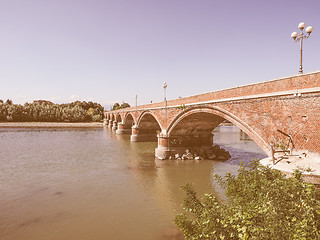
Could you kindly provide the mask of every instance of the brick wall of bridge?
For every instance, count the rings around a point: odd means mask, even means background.
[[[276,92],[288,91],[298,89],[305,89],[309,88],[320,87],[320,71],[312,73],[283,78],[262,82],[232,88],[201,94],[167,101],[167,105],[170,106],[209,101],[236,97],[240,97],[252,95],[265,94]],[[163,107],[165,102],[157,102],[159,103],[148,104],[139,106],[139,109],[148,108]],[[126,109],[129,110],[134,110],[134,107]]]
[[[273,96],[272,93],[316,88],[320,88],[320,72],[301,75],[264,82],[207,93],[168,101],[169,109],[153,109],[151,108],[164,107],[164,102],[138,106],[139,112],[132,112],[135,123],[146,108],[157,120],[162,129],[170,130],[170,126],[177,120],[177,116],[182,115],[191,108],[198,108],[199,112],[212,108],[222,117],[231,121],[247,132],[259,145],[263,149],[268,153],[270,144],[277,144],[286,138],[276,130],[279,130],[292,135],[296,149],[305,150],[320,153],[320,92],[314,91],[315,92],[304,93],[300,96],[295,96],[292,94]],[[183,104],[195,104],[193,103],[208,102],[197,106],[191,106],[186,109],[174,108],[170,108],[170,106],[179,106]],[[110,112],[113,114],[120,114],[123,119],[128,112],[136,110],[134,108],[120,110]],[[247,99],[241,97],[258,95],[269,94],[270,96]],[[211,101],[222,99],[229,99],[232,98],[241,98],[237,100],[207,103]],[[217,109],[222,111],[216,111]]]

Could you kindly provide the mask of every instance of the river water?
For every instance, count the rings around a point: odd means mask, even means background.
[[[184,193],[179,188],[186,183],[193,182],[197,191],[201,194],[207,192],[214,192],[223,199],[223,192],[211,178],[215,172],[223,175],[227,172],[236,173],[240,161],[247,162],[254,158],[262,158],[266,156],[252,140],[240,140],[239,128],[231,126],[225,126],[215,129],[214,142],[230,151],[232,158],[225,162],[205,160],[200,161],[180,160],[155,160],[154,155],[155,143],[135,143],[129,141],[129,136],[119,136],[107,129],[0,129],[0,240],[106,240],[111,239],[128,240],[126,239],[153,240],[172,239],[167,237],[173,227],[172,220],[175,215],[180,212]]]

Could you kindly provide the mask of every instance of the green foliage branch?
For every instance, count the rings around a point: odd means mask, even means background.
[[[303,181],[301,173],[297,170],[292,177],[287,178],[284,174],[277,170],[262,166],[257,161],[253,161],[248,167],[241,165],[236,176],[229,173],[222,177],[215,174],[214,178],[225,190],[226,195],[228,199],[227,203],[223,203],[212,194],[206,194],[200,199],[190,183],[181,188],[187,193],[182,206],[187,213],[180,214],[175,217],[174,222],[182,231],[186,239],[273,239],[277,240],[296,239],[320,239],[320,206],[319,193],[313,184],[307,183]]]
[[[181,105],[176,108],[182,110],[188,109],[186,108],[188,107],[184,104]]]

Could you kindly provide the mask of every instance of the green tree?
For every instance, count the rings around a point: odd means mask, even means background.
[[[131,106],[127,103],[123,103],[120,105],[119,103],[115,103],[112,108],[112,110],[114,110],[126,108],[130,107]]]
[[[220,185],[225,188],[226,195],[228,198],[228,203],[223,203],[216,198],[213,194],[205,194],[202,200],[198,196],[189,183],[182,188],[186,191],[186,197],[183,204],[184,209],[190,214],[180,214],[175,217],[174,222],[182,231],[186,239],[273,239],[277,240],[292,239],[320,239],[320,202],[318,193],[314,185],[303,181],[300,172],[296,171],[292,177],[288,178],[280,171],[259,165],[258,161],[253,161],[248,167],[240,166],[237,177],[229,173],[223,177],[215,175],[215,178]]]
[[[116,110],[120,108],[120,104],[119,103],[115,103],[112,108],[112,110]]]
[[[103,108],[100,104],[93,102],[82,102],[78,101],[70,103],[62,104],[54,104],[46,102],[40,103],[25,103],[23,106],[19,104],[13,104],[11,100],[8,99],[6,102],[0,101],[0,121],[21,121],[58,122],[78,122],[97,121],[101,121],[103,118]]]
[[[7,113],[5,104],[2,102],[4,101],[0,102],[0,121],[6,121],[6,117]]]
[[[130,107],[131,106],[127,103],[122,103],[120,107],[121,109]]]
[[[92,121],[95,122],[101,122],[102,120],[102,119],[101,115],[97,114],[92,116]]]
[[[6,120],[9,122],[12,122],[13,121],[13,117],[15,112],[15,108],[14,105],[10,104],[11,103],[6,103],[6,114],[7,112],[6,116]]]
[[[6,104],[11,105],[13,104],[12,100],[8,99],[6,100]]]

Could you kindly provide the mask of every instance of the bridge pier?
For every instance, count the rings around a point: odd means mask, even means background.
[[[192,148],[198,148],[208,146],[213,146],[213,134],[211,133],[207,133],[209,134],[204,134],[190,135],[192,134],[186,135],[174,135],[170,137],[171,148],[172,147],[176,147],[189,149]]]
[[[144,130],[139,128],[135,125],[133,125],[132,128],[132,133],[131,138],[130,138],[132,142],[150,142],[157,141],[157,137],[156,135],[155,133],[154,135],[152,130],[151,133],[148,131],[144,131]]]
[[[109,121],[105,118],[104,117],[103,125],[107,126],[109,123]]]
[[[158,139],[158,146],[155,150],[155,157],[157,157],[159,159],[167,159],[172,153],[171,154],[169,143],[170,145],[170,138],[165,134],[161,134],[161,133],[157,135]]]
[[[108,127],[111,128],[112,128],[113,124],[113,122],[114,121],[110,120],[108,122]]]
[[[113,120],[112,131],[116,131],[117,129],[117,123],[118,122],[114,121]]]
[[[127,127],[124,123],[120,122],[117,127],[116,134],[120,135],[123,134],[131,134],[132,130],[129,128],[127,128]]]
[[[171,156],[173,157],[176,153],[180,154],[184,153],[187,149],[199,149],[213,146],[213,136],[212,132],[207,134],[190,135],[170,136],[170,137],[164,134],[158,134],[158,146],[155,151],[155,157],[159,158],[160,159],[166,159]]]

